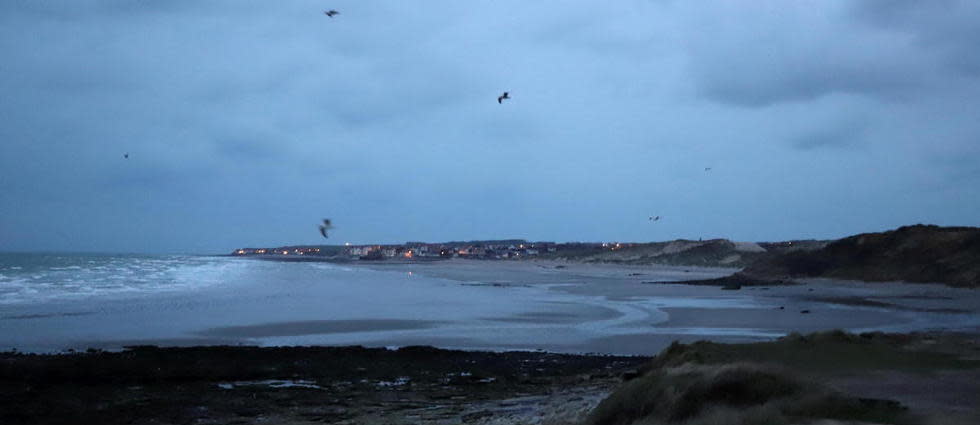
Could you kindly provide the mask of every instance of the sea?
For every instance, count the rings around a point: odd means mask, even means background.
[[[777,338],[791,329],[812,330],[844,323],[869,329],[891,323],[914,323],[905,314],[856,308],[832,311],[828,307],[806,317],[795,313],[786,320],[770,321],[769,312],[785,301],[771,297],[779,288],[766,293],[673,285],[662,293],[614,268],[578,274],[539,265],[514,269],[487,262],[378,266],[316,262],[278,262],[226,256],[173,255],[41,254],[1,253],[0,258],[0,349],[36,352],[95,349],[115,350],[134,345],[184,346],[195,345],[357,345],[394,347],[417,345],[486,350],[541,350],[576,353],[655,354],[674,340],[690,341],[700,339],[751,341]],[[679,270],[645,271],[644,280],[678,280]],[[716,277],[729,271],[714,271],[700,277]],[[719,315],[705,315],[703,311],[717,311]]]
[[[425,271],[440,264],[386,268],[319,262],[279,262],[224,256],[63,254],[0,254],[0,349],[45,352],[93,348],[114,349],[132,345],[200,345],[204,344],[253,345],[339,345],[400,346],[424,344],[450,348],[545,350],[571,352],[597,351],[586,341],[631,332],[631,323],[666,319],[666,315],[649,304],[558,290],[577,283],[560,278],[526,279],[519,274],[504,282],[489,262],[479,265],[477,273],[454,279],[435,277]],[[710,300],[714,304],[753,304],[748,300]],[[751,329],[737,332],[752,335]]]
[[[156,255],[57,254],[0,253],[0,305],[17,305],[61,300],[102,299],[194,290],[220,284],[238,269],[243,270],[247,264],[216,256]]]

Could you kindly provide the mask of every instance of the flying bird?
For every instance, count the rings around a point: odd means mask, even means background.
[[[324,14],[329,17],[334,17],[334,16],[339,14],[339,12],[335,10],[332,9],[328,11],[324,11]]]
[[[124,159],[128,159],[129,158],[129,154],[127,153],[124,154]]]
[[[661,216],[650,216],[649,219],[649,221],[659,221],[661,218]]]
[[[322,224],[319,225],[319,230],[321,234],[324,238],[328,238],[327,231],[333,228],[332,224],[330,219],[324,219]]]
[[[505,99],[510,99],[509,92],[506,92],[505,90],[505,92],[497,98],[499,104],[502,104],[502,101]]]
[[[713,169],[710,167],[705,167],[704,170],[704,171],[708,172],[706,171],[709,171]]]

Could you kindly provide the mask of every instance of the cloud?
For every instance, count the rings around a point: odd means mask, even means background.
[[[820,8],[810,3],[791,3],[767,1],[748,4],[730,3],[713,4],[714,7],[692,7],[683,11],[686,18],[685,41],[689,56],[689,67],[698,91],[712,100],[738,106],[761,107],[783,102],[808,102],[832,94],[855,94],[884,99],[903,98],[927,85],[928,74],[934,71],[932,53],[918,47],[904,34],[876,31],[855,23],[849,17],[849,9],[838,2],[822,3]]]
[[[846,121],[832,125],[822,125],[805,134],[800,135],[792,140],[792,145],[799,149],[808,150],[826,147],[834,147],[838,148],[852,146],[858,143],[861,136],[866,128],[862,123],[855,121]]]
[[[957,0],[941,0],[925,2],[913,1],[900,1],[867,0],[853,3],[853,13],[857,18],[881,30],[904,34],[913,37],[920,49],[937,52],[944,64],[968,76],[975,77],[980,76],[980,52],[976,47],[980,42],[980,6],[977,2]]]
[[[709,235],[757,239],[801,237],[799,228],[824,236],[847,229],[861,231],[878,222],[872,203],[890,204],[904,188],[976,179],[968,163],[929,158],[971,158],[980,85],[969,71],[973,25],[936,7],[898,5],[893,16],[871,2],[678,2],[627,0],[597,10],[591,2],[461,2],[437,0],[425,7],[401,1],[341,2],[339,18],[326,19],[318,2],[0,2],[0,211],[0,249],[58,249],[70,234],[74,249],[113,251],[225,251],[241,245],[319,242],[313,223],[325,216],[337,219],[338,237],[353,242],[519,237],[559,240],[636,240]],[[968,221],[970,186],[960,183],[944,198],[932,198],[934,215]],[[825,212],[856,201],[870,206],[833,225],[812,224],[801,211]],[[656,228],[637,227],[652,211],[679,218]],[[499,106],[495,96],[510,90],[514,100]],[[974,7],[957,2],[953,11],[969,16]]]

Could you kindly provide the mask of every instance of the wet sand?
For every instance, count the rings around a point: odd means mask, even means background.
[[[900,332],[934,330],[962,332],[945,343],[943,334],[893,338],[939,351],[950,345],[965,359],[976,359],[975,341],[980,332],[980,292],[939,286],[809,280],[800,285],[724,290],[718,287],[643,283],[651,281],[704,279],[722,276],[733,270],[685,267],[593,265],[546,262],[448,261],[424,264],[359,264],[340,271],[316,269],[302,263],[263,265],[277,268],[235,291],[198,292],[178,296],[7,308],[0,317],[0,335],[25,334],[54,335],[55,345],[74,338],[69,346],[109,348],[147,344],[166,346],[231,345],[298,346],[304,345],[429,346],[487,350],[499,352],[448,351],[414,347],[401,350],[315,347],[264,348],[250,347],[141,348],[121,352],[36,356],[6,353],[1,385],[6,423],[47,423],[53,417],[103,423],[488,423],[577,423],[628,376],[648,362],[646,357],[612,357],[607,354],[655,355],[674,341],[754,342],[772,340],[788,333],[835,329]],[[899,368],[884,372],[861,369],[816,374],[836,388],[859,395],[893,399],[931,415],[967,406],[976,393],[976,368],[947,373],[948,365],[924,364],[937,371],[924,382],[917,372]],[[263,280],[298,270],[304,273],[270,285]],[[569,356],[537,351],[598,354],[602,356]],[[961,408],[968,422],[977,416],[973,410]],[[807,365],[835,362],[816,358],[805,361]],[[940,391],[920,390],[921,382]]]
[[[389,330],[421,329],[435,327],[439,322],[425,321],[370,319],[363,320],[329,320],[282,322],[243,326],[234,326],[213,328],[198,332],[201,336],[225,338],[256,338],[267,337],[350,333]]]
[[[937,285],[845,282],[815,279],[796,286],[748,287],[736,290],[682,284],[646,283],[717,278],[732,273],[733,269],[664,266],[630,266],[532,261],[491,261],[457,260],[421,263],[365,263],[338,265],[274,262],[233,259],[248,267],[237,274],[248,281],[189,292],[117,299],[91,299],[2,306],[0,317],[0,349],[47,352],[94,347],[109,349],[148,344],[165,346],[228,345],[293,346],[320,345],[361,345],[378,347],[429,345],[454,349],[504,350],[542,350],[554,352],[654,355],[672,342],[705,339],[722,342],[768,341],[788,333],[838,329],[860,332],[878,330],[893,332],[944,330],[980,333],[980,292]]]
[[[713,286],[655,283],[649,281],[710,279],[733,273],[734,269],[675,266],[626,266],[603,264],[582,264],[548,261],[503,261],[491,262],[455,260],[435,264],[369,266],[379,270],[398,270],[463,282],[505,285],[542,286],[557,292],[602,299],[615,314],[613,319],[603,319],[617,322],[607,334],[562,347],[560,351],[653,355],[674,341],[689,342],[702,339],[724,342],[744,342],[768,340],[794,332],[804,333],[835,329],[857,332],[876,331],[901,332],[943,330],[980,334],[980,291],[929,284],[875,283],[821,279],[804,279],[796,286],[748,287],[732,291]],[[508,321],[549,322],[556,316],[543,319],[539,316],[508,317]],[[565,322],[589,325],[568,314],[561,316]],[[533,348],[513,343],[503,348],[520,349]]]

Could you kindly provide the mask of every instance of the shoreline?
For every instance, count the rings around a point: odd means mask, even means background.
[[[313,264],[256,262],[242,270],[259,277],[245,287],[234,282],[185,293],[150,295],[146,297],[97,300],[70,300],[39,304],[8,305],[0,322],[0,347],[50,353],[69,349],[116,349],[129,345],[193,346],[197,345],[322,346],[362,345],[375,347],[427,345],[458,349],[548,351],[562,353],[604,353],[626,355],[654,355],[675,340],[687,342],[702,339],[724,342],[763,341],[794,332],[811,332],[838,328],[856,332],[877,330],[899,332],[945,329],[980,333],[980,291],[925,284],[871,283],[804,278],[797,285],[724,289],[714,286],[686,285],[680,281],[721,276],[733,269],[675,266],[623,266],[544,261],[488,261],[459,259],[428,263],[342,265],[325,267]],[[652,277],[672,283],[643,284]],[[267,282],[266,278],[290,277]]]

